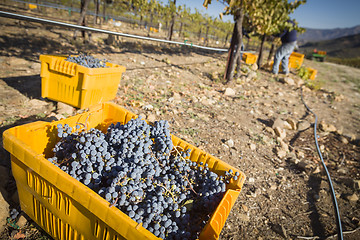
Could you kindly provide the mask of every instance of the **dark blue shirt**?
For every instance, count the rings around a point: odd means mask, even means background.
[[[288,29],[286,29],[280,36],[282,43],[288,43],[293,42],[297,40],[297,32],[296,30],[288,31]],[[294,26],[294,22],[290,20],[288,21],[291,22]]]

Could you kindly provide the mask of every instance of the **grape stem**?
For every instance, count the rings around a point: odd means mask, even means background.
[[[183,175],[185,176],[183,176],[184,178],[188,183],[191,190],[197,195],[199,194],[193,189],[192,185],[189,180],[187,176]]]
[[[164,188],[166,192],[170,194],[174,202],[176,202],[175,199],[175,197],[173,193],[169,190],[162,184],[156,184],[159,186]]]
[[[158,162],[161,167],[164,167],[156,157],[153,153],[151,148],[149,147],[151,154],[152,157]]]
[[[110,207],[114,206],[117,202],[119,198],[117,197],[114,202],[115,203],[111,203],[109,207]]]
[[[183,176],[188,183],[190,187],[190,188],[197,196],[198,194],[193,188],[191,183],[187,177],[188,176],[183,175],[185,176]],[[173,149],[177,152],[178,157],[179,155],[181,159],[185,161],[187,160],[182,156],[181,155],[179,151],[178,152],[177,147],[180,147],[178,146],[175,147],[175,145]]]

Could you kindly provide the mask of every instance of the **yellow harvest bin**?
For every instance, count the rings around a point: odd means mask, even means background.
[[[96,127],[104,132],[111,123],[121,122],[123,124],[136,117],[136,115],[121,107],[111,103],[104,103],[93,107],[88,112],[50,123],[40,121],[12,128],[5,131],[3,135],[3,146],[11,155],[11,163],[13,175],[16,181],[20,202],[21,209],[55,239],[77,240],[108,239],[132,239],[136,240],[145,239],[160,239],[115,207],[110,207],[109,203],[99,195],[45,159],[53,156],[52,149],[58,140],[56,126],[60,123],[73,127],[78,123],[87,124],[88,128]],[[243,173],[226,163],[172,135],[174,146],[179,146],[185,149],[192,149],[190,158],[192,161],[208,163],[210,170],[223,176],[225,171],[231,169],[240,173],[238,180],[231,180],[227,186],[227,190],[219,205],[202,231],[199,238],[204,240],[217,239],[234,204],[242,188],[245,178]]]
[[[37,5],[33,4],[28,4],[29,8],[32,9],[37,9]]]
[[[303,62],[304,58],[304,54],[301,54],[296,52],[292,52],[289,58],[289,68],[293,68],[298,69],[300,68]]]
[[[244,60],[246,64],[253,64],[255,63],[257,59],[257,55],[250,53],[243,53],[242,58],[243,62]]]
[[[309,77],[310,80],[315,80],[317,74],[317,70],[312,68],[307,68],[309,72],[310,76]]]
[[[125,71],[126,67],[106,62],[107,68],[88,68],[71,62],[65,61],[66,57],[62,56],[40,55],[41,67],[41,73],[42,97],[68,104],[81,109],[111,100],[115,98],[122,75]]]

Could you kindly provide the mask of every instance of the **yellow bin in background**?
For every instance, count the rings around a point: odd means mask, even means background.
[[[55,239],[80,240],[104,239],[108,240],[131,239],[137,240],[144,239],[160,239],[115,207],[110,207],[109,203],[99,195],[51,163],[46,159],[53,156],[52,150],[58,140],[56,127],[58,123],[67,124],[74,128],[76,124],[81,123],[86,124],[88,128],[98,128],[105,133],[109,124],[118,122],[125,124],[136,115],[121,107],[112,103],[104,103],[92,107],[90,111],[65,119],[49,123],[40,121],[8,129],[3,134],[3,146],[11,155],[11,163],[13,175],[16,181],[20,202],[21,209]],[[242,188],[245,178],[244,174],[228,164],[172,135],[173,146],[178,146],[185,150],[192,149],[190,159],[191,161],[207,163],[211,171],[221,175],[230,169],[240,173],[238,180],[231,179],[223,198],[198,238],[205,240],[218,239],[227,218]]]
[[[243,53],[242,58],[243,62],[244,60],[246,64],[252,64],[256,63],[257,59],[257,55],[250,53]]]
[[[68,104],[81,109],[111,100],[115,98],[122,75],[125,71],[126,67],[106,62],[107,68],[88,68],[71,62],[65,61],[66,57],[62,56],[40,55],[41,67],[41,73],[42,97]]]

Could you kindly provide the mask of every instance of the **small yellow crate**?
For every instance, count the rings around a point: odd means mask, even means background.
[[[28,4],[29,8],[32,9],[37,9],[37,5],[33,4]]]
[[[13,175],[16,181],[20,202],[21,209],[55,239],[78,240],[107,239],[111,240],[118,239],[160,239],[115,207],[110,207],[108,202],[96,193],[45,159],[53,156],[52,149],[58,140],[56,126],[60,123],[73,127],[78,123],[87,124],[88,128],[96,127],[104,132],[111,123],[120,122],[124,124],[137,116],[123,108],[112,103],[104,103],[92,107],[89,112],[51,123],[40,121],[8,129],[3,134],[3,146],[11,155],[11,163]],[[185,150],[192,149],[190,159],[191,161],[207,163],[211,171],[221,175],[230,169],[240,172],[238,180],[231,180],[223,198],[210,219],[200,234],[199,239],[209,240],[218,238],[228,216],[242,188],[245,178],[243,173],[226,163],[172,135],[173,146],[179,146]]]
[[[312,68],[308,68],[310,67],[306,68],[308,69],[310,75],[309,78],[311,80],[315,80],[317,74],[317,70]]]
[[[244,60],[246,64],[252,64],[256,63],[257,57],[257,55],[250,53],[243,53],[242,58],[243,62]]]
[[[96,104],[108,101],[115,98],[122,75],[125,71],[126,67],[106,62],[107,68],[88,68],[71,62],[65,61],[66,57],[62,56],[40,55],[41,67],[41,73],[42,97],[57,101],[63,102],[72,106],[83,109]]]

